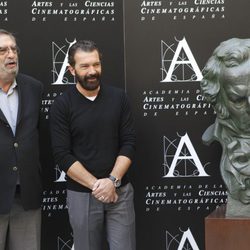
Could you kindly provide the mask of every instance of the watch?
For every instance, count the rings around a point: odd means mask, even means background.
[[[116,188],[120,187],[121,185],[121,180],[120,180],[117,178],[111,175],[110,174],[108,178],[113,182],[113,183]]]

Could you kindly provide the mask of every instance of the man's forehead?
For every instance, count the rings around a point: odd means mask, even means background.
[[[15,45],[16,45],[16,41],[14,37],[10,35],[4,34],[0,34],[0,46],[4,46],[4,44],[8,44],[11,43]]]
[[[81,50],[77,50],[74,57],[76,58],[74,59],[85,60],[93,59],[96,60],[100,60],[99,54],[96,50],[89,52],[88,52]]]
[[[75,55],[80,54],[87,54],[85,55],[95,54],[99,55],[99,54],[97,50],[87,51],[84,50],[80,48],[78,48],[75,53]]]

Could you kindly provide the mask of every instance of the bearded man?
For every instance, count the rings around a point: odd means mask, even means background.
[[[69,62],[69,70],[76,79],[76,85],[71,87],[55,100],[50,113],[52,144],[55,160],[67,175],[67,200],[69,217],[73,232],[75,250],[103,250],[103,239],[106,235],[110,250],[135,250],[135,219],[133,199],[133,188],[129,181],[127,173],[132,161],[135,150],[135,134],[132,116],[126,95],[123,90],[102,84],[100,78],[102,72],[101,61],[101,54],[93,41],[78,41],[70,47],[68,58]]]

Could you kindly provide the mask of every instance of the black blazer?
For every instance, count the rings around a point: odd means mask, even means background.
[[[41,101],[42,93],[42,83],[31,77],[23,74],[18,74],[16,79],[19,99],[18,113],[17,118],[16,135],[14,136],[10,127],[3,113],[0,108],[0,214],[4,214],[9,212],[14,198],[18,174],[20,175],[21,197],[22,204],[25,210],[30,209],[38,209],[41,205],[41,193],[42,191],[40,173],[41,169],[39,161],[38,125]]]

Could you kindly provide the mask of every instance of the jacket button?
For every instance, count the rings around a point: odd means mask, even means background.
[[[15,165],[13,168],[13,171],[17,171],[18,169]]]
[[[16,148],[18,148],[18,143],[16,141],[14,144],[15,149]]]

